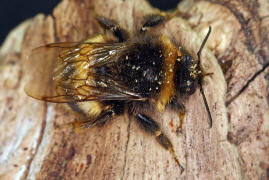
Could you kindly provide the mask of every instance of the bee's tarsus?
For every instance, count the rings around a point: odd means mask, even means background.
[[[136,116],[137,121],[141,127],[142,128],[147,132],[155,136],[157,141],[158,141],[160,145],[164,147],[165,149],[169,151],[180,168],[181,172],[181,174],[184,170],[183,166],[180,163],[176,155],[172,144],[166,135],[163,134],[157,122],[154,121],[154,120],[147,116],[143,114],[138,113]]]

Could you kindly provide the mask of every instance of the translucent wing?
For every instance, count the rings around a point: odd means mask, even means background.
[[[25,92],[30,96],[37,99],[52,102],[76,102],[96,100],[102,101],[105,100],[142,100],[141,95],[134,92],[109,76],[103,74],[101,75],[95,72],[95,67],[101,67],[110,63],[114,63],[118,60],[118,56],[133,45],[132,44],[120,43],[54,43],[33,50],[27,61],[27,65],[29,77],[29,80],[25,87]]]

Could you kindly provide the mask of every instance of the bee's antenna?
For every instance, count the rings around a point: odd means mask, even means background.
[[[212,118],[210,110],[208,105],[207,100],[204,93],[202,86],[202,79],[200,78],[198,82],[200,86],[200,91],[202,95],[205,106],[208,113],[209,119],[209,125],[211,129],[212,126]],[[209,29],[207,34],[202,43],[198,52],[197,51],[198,60],[198,64],[200,68],[200,59],[201,53],[208,39],[211,32],[211,26],[209,26]]]
[[[201,81],[199,81],[200,89],[200,91],[202,95],[205,105],[206,109],[208,113],[209,119],[209,127],[211,128],[213,123],[211,122],[213,121],[212,118],[210,110],[208,105],[207,100],[206,98],[203,90]]]
[[[210,25],[209,28],[209,29],[207,34],[202,43],[198,52],[197,51],[198,61],[198,65],[200,65],[200,56],[203,49],[208,39],[211,32],[211,28],[212,29]]]

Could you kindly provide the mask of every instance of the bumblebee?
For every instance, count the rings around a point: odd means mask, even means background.
[[[200,67],[200,54],[209,36],[211,30],[211,26],[198,52],[198,61],[193,58],[188,52],[181,47],[176,47],[165,35],[153,35],[149,33],[151,28],[160,24],[167,20],[167,17],[163,15],[152,15],[147,17],[144,23],[138,32],[136,37],[130,37],[129,33],[118,25],[115,21],[101,16],[97,16],[97,20],[102,27],[113,34],[114,40],[105,35],[98,35],[83,42],[77,43],[56,43],[47,45],[33,50],[32,54],[28,60],[31,67],[31,78],[24,91],[33,98],[49,102],[60,103],[68,103],[71,108],[85,116],[87,120],[74,124],[84,127],[90,127],[103,124],[114,116],[122,114],[126,108],[131,116],[134,116],[137,121],[145,131],[155,136],[160,145],[168,149],[183,173],[184,169],[175,154],[172,144],[165,134],[161,130],[160,125],[151,118],[148,109],[153,109],[154,112],[162,112],[169,106],[174,107],[179,113],[182,121],[184,117],[185,109],[183,104],[176,99],[181,98],[186,98],[194,93],[197,87],[200,87],[210,120],[210,126],[212,126],[212,120],[208,105],[202,87],[202,79],[205,74]]]

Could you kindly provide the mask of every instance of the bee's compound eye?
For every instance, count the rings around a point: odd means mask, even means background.
[[[192,75],[196,70],[196,64],[193,60],[192,56],[188,55],[184,55],[180,61],[176,61],[175,67],[176,71],[175,76],[175,83],[177,91],[179,91],[181,95],[182,94],[186,94],[190,95],[194,93],[196,88],[196,79],[194,79]]]
[[[183,64],[182,65],[186,67],[187,68],[188,68],[193,65],[193,60],[192,56],[188,55],[184,55],[181,61],[179,62]]]

